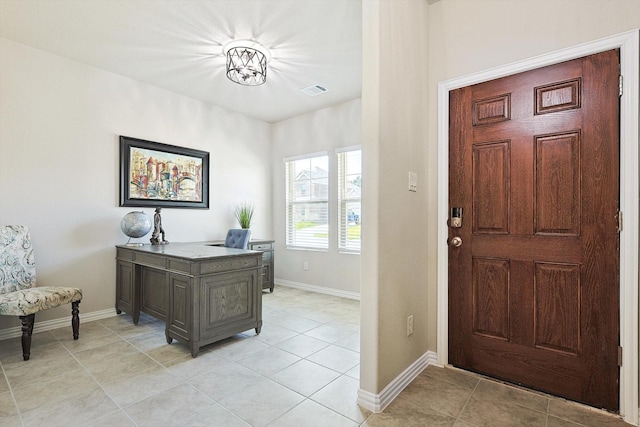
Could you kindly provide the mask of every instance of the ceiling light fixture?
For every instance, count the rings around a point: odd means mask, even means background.
[[[238,40],[226,44],[223,48],[223,52],[226,57],[226,75],[232,81],[239,84],[249,86],[257,86],[266,82],[267,64],[271,59],[269,51],[259,43],[251,40]]]

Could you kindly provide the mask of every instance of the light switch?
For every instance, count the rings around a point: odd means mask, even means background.
[[[408,179],[409,177],[409,191],[416,192],[417,190],[417,174],[414,172],[409,172]]]

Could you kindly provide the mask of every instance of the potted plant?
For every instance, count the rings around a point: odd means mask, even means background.
[[[249,229],[251,224],[252,217],[254,213],[254,208],[252,204],[244,202],[243,203],[236,205],[234,214],[241,228],[245,229]]]

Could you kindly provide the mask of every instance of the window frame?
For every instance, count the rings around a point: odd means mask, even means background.
[[[330,226],[330,218],[329,211],[331,190],[330,185],[330,165],[328,152],[324,151],[292,157],[284,158],[285,168],[285,241],[287,249],[327,252],[330,246],[329,232]],[[326,211],[324,221],[321,225],[326,225],[327,229],[327,235],[320,244],[311,244],[302,237],[296,236],[298,230],[292,222],[294,219],[296,207],[303,207],[307,207],[306,211],[310,210],[318,212]],[[296,200],[296,180],[294,174],[299,172],[290,168],[297,162],[309,160],[309,166],[308,191],[307,200]],[[326,176],[319,180],[326,180],[326,197],[314,199],[313,183],[318,184],[318,180],[313,178],[311,172],[314,160],[323,158],[326,165]]]
[[[353,241],[349,239],[349,230],[350,226],[349,215],[350,208],[354,203],[358,204],[355,214],[354,222],[356,226],[361,227],[362,197],[361,189],[362,181],[362,152],[361,145],[355,145],[334,150],[336,151],[338,169],[337,180],[337,228],[338,238],[337,245],[340,253],[357,254],[361,254],[361,232],[355,245]],[[348,196],[347,186],[349,177],[354,175],[358,175],[360,179],[360,192],[359,197]],[[347,156],[355,151],[359,152],[360,159],[359,172],[348,171],[349,162]]]

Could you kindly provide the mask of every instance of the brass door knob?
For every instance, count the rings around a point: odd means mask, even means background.
[[[463,242],[461,238],[457,236],[452,238],[451,237],[449,244],[453,247],[459,247],[461,246]]]

